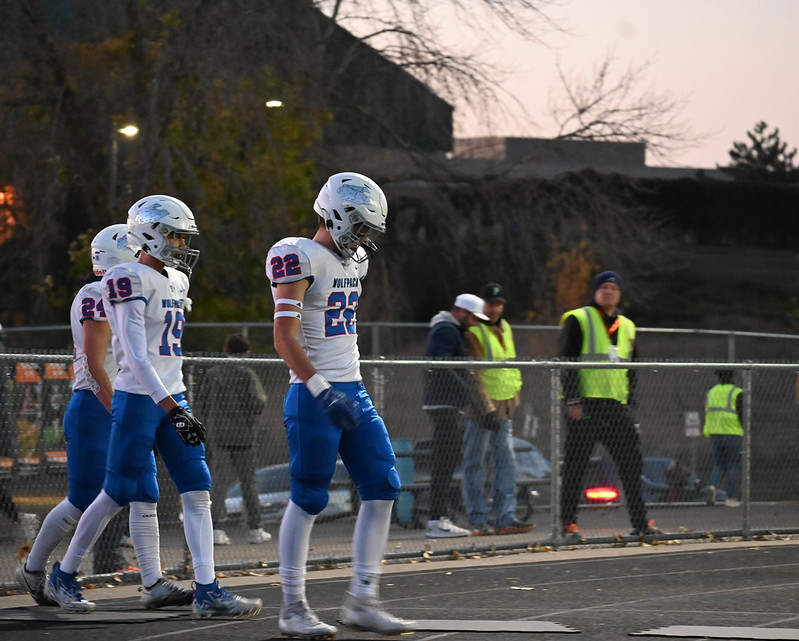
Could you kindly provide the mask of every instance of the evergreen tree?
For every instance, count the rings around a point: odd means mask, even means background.
[[[748,142],[734,142],[733,147],[729,152],[731,163],[725,167],[718,168],[738,180],[754,182],[785,183],[794,183],[799,182],[799,168],[795,167],[793,162],[798,150],[787,151],[787,143],[781,140],[777,127],[769,133],[767,124],[763,121],[759,121],[752,131],[747,132]]]

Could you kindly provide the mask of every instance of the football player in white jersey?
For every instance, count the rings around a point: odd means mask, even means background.
[[[329,177],[313,206],[320,219],[314,238],[285,238],[274,245],[267,254],[266,269],[275,302],[274,341],[276,350],[290,369],[290,384],[283,408],[290,455],[291,497],[280,527],[279,548],[283,600],[278,627],[285,636],[306,639],[332,638],[338,629],[319,620],[306,601],[305,575],[309,541],[314,520],[327,504],[329,486],[339,454],[359,491],[361,503],[353,538],[353,575],[339,620],[349,627],[389,635],[413,631],[414,623],[391,615],[381,608],[378,592],[383,556],[388,537],[392,507],[401,486],[388,433],[361,381],[357,338],[356,313],[369,258],[377,249],[373,241],[378,234],[385,231],[388,206],[381,188],[366,176],[346,171]]]
[[[194,615],[205,618],[215,616],[251,616],[261,611],[261,599],[248,599],[232,594],[218,585],[215,577],[209,491],[211,481],[204,455],[204,425],[190,413],[183,384],[181,339],[191,271],[200,253],[189,246],[198,233],[193,214],[183,202],[170,196],[154,195],[138,200],[128,211],[127,236],[130,244],[141,251],[138,262],[119,265],[107,271],[102,281],[104,307],[111,326],[114,355],[119,367],[112,403],[112,428],[103,490],[83,514],[62,562],[54,567],[44,593],[68,611],[92,611],[96,605],[83,599],[75,578],[78,568],[107,523],[125,504],[130,504],[131,514],[154,515],[159,494],[153,447],[157,449],[181,495],[186,539],[193,558],[195,580]],[[147,533],[131,533],[138,547],[148,551],[146,558],[160,567],[158,531]]]
[[[82,513],[98,495],[104,484],[106,457],[111,430],[111,415],[112,383],[118,369],[110,348],[111,332],[104,308],[100,278],[113,265],[136,261],[137,253],[128,245],[126,224],[114,224],[100,231],[91,242],[91,259],[95,280],[83,286],[73,300],[70,314],[73,343],[73,394],[66,408],[64,419],[64,431],[67,441],[67,469],[69,488],[67,497],[48,514],[26,560],[17,569],[17,580],[40,605],[58,605],[43,593],[48,559],[57,546],[75,527]],[[136,550],[142,558],[142,567],[151,568],[151,572],[142,571],[143,600],[148,609],[189,604],[194,594],[162,577],[160,563],[146,562],[146,550]],[[154,529],[157,537],[158,528],[157,515],[136,515],[132,527],[134,533]]]
[[[69,487],[67,497],[48,514],[26,560],[17,568],[17,580],[40,605],[57,605],[43,593],[48,559],[57,546],[75,527],[81,515],[102,490],[105,473],[105,463],[111,429],[111,408],[112,382],[118,369],[110,351],[110,331],[103,305],[100,277],[112,266],[136,260],[136,253],[128,245],[125,224],[116,224],[101,230],[91,242],[91,256],[94,279],[82,287],[73,300],[70,315],[73,344],[73,393],[65,411],[64,428],[67,444],[67,471]],[[190,603],[192,593],[168,582],[169,599],[159,599],[154,607]]]

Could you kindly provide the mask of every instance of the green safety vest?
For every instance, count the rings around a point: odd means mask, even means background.
[[[504,338],[504,347],[493,332],[481,323],[469,329],[475,335],[482,346],[485,360],[492,361],[503,361],[515,359],[516,355],[515,344],[510,326],[505,319],[501,319],[500,325]],[[487,395],[491,400],[500,401],[514,398],[522,387],[522,379],[520,370],[516,368],[490,368],[481,371]]]
[[[579,322],[583,339],[579,360],[589,362],[629,362],[632,358],[636,327],[633,322],[622,314],[618,316],[619,324],[616,346],[612,344],[604,321],[598,309],[590,305],[564,313],[561,319],[561,326],[569,316],[574,316]],[[629,394],[628,369],[587,369],[579,371],[580,391],[582,397],[614,399],[626,405]]]
[[[736,409],[736,402],[743,390],[733,384],[718,384],[709,390],[706,400],[705,411],[704,435],[708,437],[715,434],[743,435],[743,428]]]

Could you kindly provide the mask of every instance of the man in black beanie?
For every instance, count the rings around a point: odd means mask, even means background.
[[[649,539],[661,532],[648,520],[641,490],[642,458],[639,437],[630,408],[635,382],[633,369],[595,369],[565,370],[562,377],[565,408],[566,430],[562,475],[561,516],[564,539],[572,542],[582,540],[576,516],[585,471],[596,442],[602,443],[614,461],[624,488],[631,526],[631,535]],[[618,313],[623,285],[621,277],[614,271],[604,271],[594,276],[591,301],[587,306],[566,312],[561,319],[562,328],[558,343],[558,356],[564,359],[597,362],[622,362],[635,360],[635,325],[630,319]]]

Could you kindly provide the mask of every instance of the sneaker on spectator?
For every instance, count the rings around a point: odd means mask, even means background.
[[[146,609],[154,609],[175,606],[184,606],[192,603],[194,595],[194,591],[180,586],[162,576],[153,586],[139,588],[142,593],[141,599]]]
[[[452,523],[450,519],[442,516],[440,519],[427,521],[426,537],[431,538],[447,538],[468,536],[470,531],[460,527]]]
[[[495,530],[488,525],[486,523],[473,527],[471,534],[473,536],[486,536],[495,534]]]
[[[248,543],[253,544],[258,544],[265,543],[271,540],[271,534],[267,532],[261,528],[251,529],[250,528],[248,536]]]
[[[357,630],[389,636],[406,634],[414,631],[416,622],[402,619],[391,614],[384,610],[379,600],[373,596],[355,596],[348,592],[346,599],[341,611],[340,620],[343,625]]]
[[[231,540],[224,530],[220,529],[213,529],[213,541],[214,545],[231,545]]]
[[[741,502],[739,500],[732,498],[727,498],[723,504],[727,507],[731,507],[735,508],[741,506]]]
[[[70,612],[81,613],[87,613],[92,611],[96,608],[96,604],[83,598],[80,588],[76,578],[77,573],[71,574],[63,572],[60,568],[60,561],[54,565],[53,571],[45,585],[45,594],[63,609]]]
[[[36,537],[40,528],[41,522],[38,516],[32,513],[19,513],[18,518],[18,522],[22,529],[24,538],[32,544]]]
[[[48,579],[45,569],[34,572],[27,569],[25,561],[18,566],[16,573],[16,579],[19,585],[28,592],[37,604],[44,606],[57,606],[58,604],[47,596],[44,592],[45,585]]]
[[[496,532],[499,535],[517,534],[529,532],[534,529],[535,525],[517,520],[514,519],[513,521],[498,528]]]
[[[303,600],[281,608],[278,623],[279,630],[283,636],[309,640],[316,640],[333,639],[338,631],[336,627],[325,623],[311,610],[306,600]]]
[[[195,617],[201,618],[222,617],[244,618],[253,616],[259,613],[262,607],[262,602],[261,598],[251,599],[230,593],[215,580],[212,584],[206,585],[195,584],[193,612]]]
[[[651,543],[655,541],[659,535],[664,534],[656,525],[655,520],[650,520],[644,528],[632,528],[630,532],[630,536],[639,537],[644,543]]]
[[[572,544],[581,543],[585,541],[579,528],[577,523],[573,522],[564,526],[563,531],[563,538],[566,543]]]
[[[716,501],[716,487],[710,484],[707,488],[707,505],[711,506],[715,505]]]

